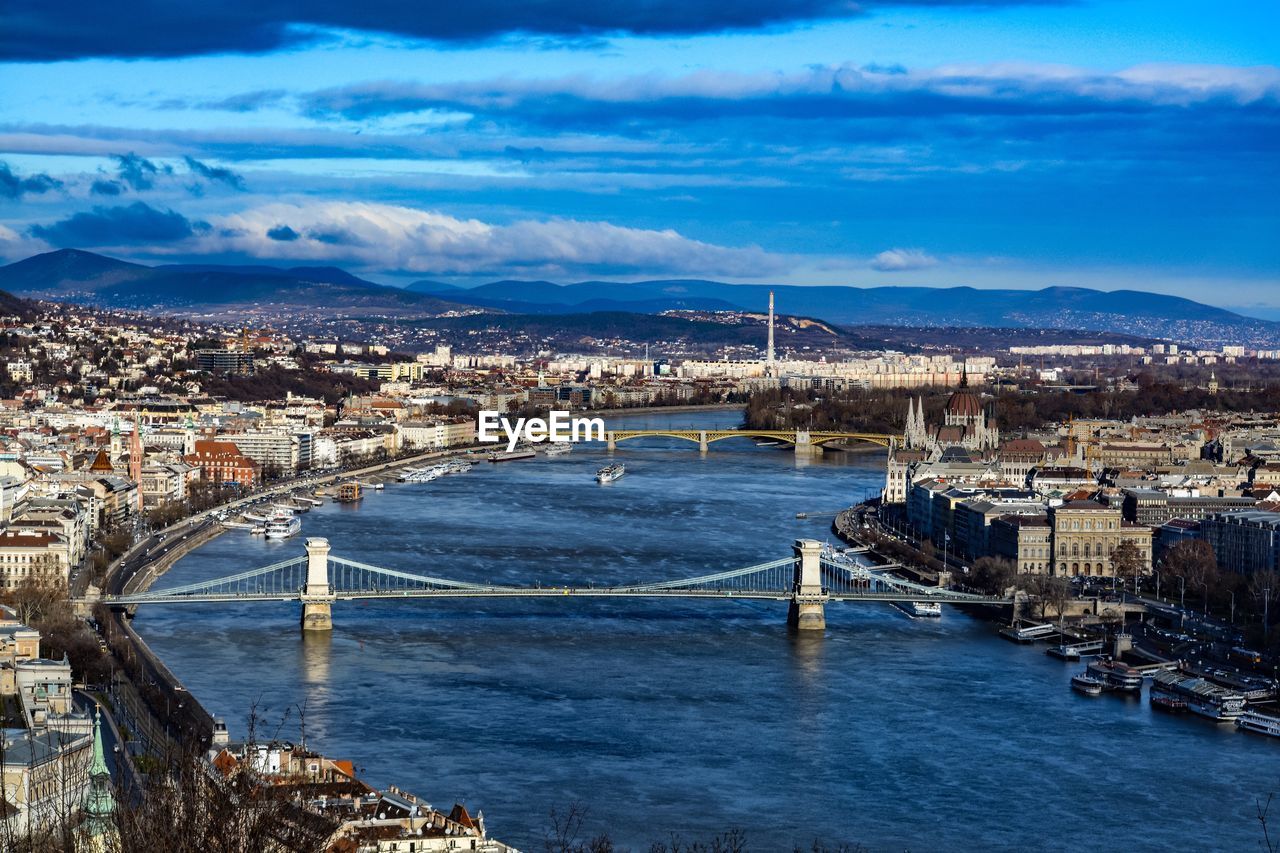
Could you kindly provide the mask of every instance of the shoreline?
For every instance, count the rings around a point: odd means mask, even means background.
[[[704,404],[703,405],[655,406],[590,410],[581,410],[584,415],[608,417],[616,417],[630,415],[661,414],[665,413],[676,414],[683,414],[701,412],[709,412],[745,410],[745,404],[729,403]]]

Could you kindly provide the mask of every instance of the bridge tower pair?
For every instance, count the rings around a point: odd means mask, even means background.
[[[335,598],[330,584],[328,570],[328,558],[330,547],[327,538],[313,537],[306,540],[307,563],[307,577],[305,586],[300,596],[303,607],[302,620],[302,630],[307,631],[329,631],[333,628],[331,605]]]
[[[825,603],[830,599],[822,584],[821,563],[822,542],[809,539],[797,539],[793,545],[796,558],[794,580],[788,612],[788,625],[794,629],[804,631],[814,630],[819,631],[825,630]]]

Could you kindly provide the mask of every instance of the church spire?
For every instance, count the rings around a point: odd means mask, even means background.
[[[83,806],[86,817],[84,828],[88,836],[86,850],[93,851],[109,851],[118,849],[119,842],[113,816],[116,809],[116,803],[112,788],[111,773],[106,763],[101,731],[101,709],[95,709],[92,761],[89,771],[89,786]]]

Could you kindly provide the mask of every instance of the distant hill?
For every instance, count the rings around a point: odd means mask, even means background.
[[[30,318],[35,312],[33,306],[25,300],[19,298],[0,290],[0,316],[9,317],[19,317],[25,319]]]
[[[321,321],[332,317],[417,319],[455,312],[505,313],[527,318],[551,315],[627,314],[637,318],[673,311],[718,312],[763,313],[771,290],[775,293],[778,313],[849,327],[1033,329],[1075,330],[1195,343],[1280,344],[1280,322],[1252,318],[1180,297],[1130,290],[1108,292],[1076,287],[1051,287],[1033,291],[1005,289],[764,285],[731,284],[695,279],[654,280],[631,283],[588,281],[562,285],[548,281],[502,280],[470,288],[423,280],[404,288],[386,287],[335,267],[199,264],[144,266],[72,248],[38,255],[0,268],[0,288],[16,295],[137,310],[230,319],[249,314],[265,320],[300,314]],[[660,321],[635,319],[648,328],[632,328],[634,337],[657,339]]]
[[[616,310],[553,315],[497,314],[456,316],[412,321],[416,325],[463,335],[457,340],[474,341],[477,333],[496,334],[494,340],[512,341],[520,335],[538,341],[554,342],[558,346],[598,345],[609,342],[647,340],[654,343],[675,344],[708,353],[725,346],[762,347],[766,336],[764,315],[745,315],[730,322],[711,321],[687,316],[647,315]],[[855,349],[880,349],[886,345],[882,338],[859,335],[856,330],[841,329],[807,318],[783,316],[777,320],[778,346],[797,350],[808,346],[820,352],[833,348]],[[911,345],[898,344],[906,351],[915,351]]]
[[[34,256],[0,268],[0,288],[22,296],[136,310],[232,317],[251,310],[260,315],[304,310],[318,317],[353,314],[407,317],[431,316],[465,307],[440,298],[368,282],[335,267],[289,267],[217,265],[166,265],[154,267],[130,263],[84,251],[67,249]]]
[[[593,306],[646,313],[678,309],[763,311],[773,290],[779,311],[822,318],[830,322],[852,326],[875,325],[945,327],[1066,328],[1185,340],[1280,340],[1280,324],[1241,315],[1176,296],[1126,290],[1109,292],[1077,287],[1052,287],[1034,291],[1003,289],[896,287],[861,288],[840,286],[744,285],[698,280],[659,280],[628,283],[590,281],[564,285],[543,281],[499,281],[462,291],[449,290],[449,300],[480,306],[532,313],[579,313]]]

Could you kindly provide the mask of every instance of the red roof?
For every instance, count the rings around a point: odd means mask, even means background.
[[[963,390],[952,393],[946,407],[949,414],[967,417],[974,417],[982,414],[982,405],[977,395],[970,391]]]

